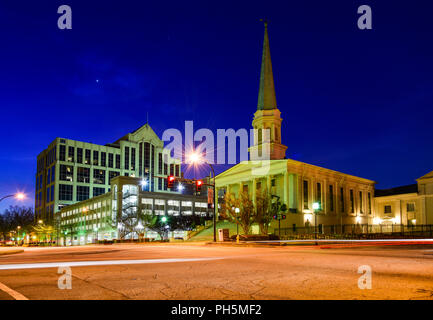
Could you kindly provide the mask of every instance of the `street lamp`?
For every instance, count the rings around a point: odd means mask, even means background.
[[[20,192],[17,193],[8,195],[1,198],[0,197],[0,202],[5,199],[8,198],[13,197],[18,200],[20,200],[20,201],[25,199],[26,197],[24,193]]]
[[[315,217],[315,239],[317,239],[317,212],[320,208],[320,203],[318,202],[314,202],[313,205],[313,209]]]
[[[20,236],[19,231],[21,228],[21,226],[17,226],[17,231],[18,229],[17,234],[17,242],[19,246],[19,244]]]
[[[214,196],[213,203],[214,201],[213,210],[213,241],[216,242],[216,206],[215,202],[216,192],[216,179],[215,172],[213,166],[204,159],[203,158],[200,154],[194,152],[189,155],[189,161],[194,164],[206,163],[211,168],[213,176],[213,184],[211,185],[213,189],[213,198]]]
[[[239,208],[235,208],[236,216],[236,218],[238,221],[236,225],[237,225],[237,233],[236,242],[239,243],[239,214],[240,210]]]
[[[95,244],[97,244],[98,238],[98,228],[96,227],[94,228],[95,236]]]

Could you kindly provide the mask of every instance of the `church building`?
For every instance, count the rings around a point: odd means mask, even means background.
[[[267,24],[265,22],[265,29],[258,101],[257,107],[252,124],[254,131],[254,144],[249,148],[250,160],[241,162],[216,177],[216,188],[220,194],[227,192],[237,194],[241,191],[247,191],[255,203],[256,191],[261,188],[266,188],[274,198],[277,198],[288,207],[285,220],[280,221],[282,227],[295,229],[299,227],[310,226],[317,226],[320,230],[324,226],[335,226],[343,224],[372,224],[374,215],[374,207],[373,203],[375,182],[371,180],[354,176],[294,160],[285,157],[287,147],[283,144],[281,132],[282,121],[281,114],[277,104],[272,67]]]

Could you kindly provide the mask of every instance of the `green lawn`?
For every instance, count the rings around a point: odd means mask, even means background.
[[[202,231],[187,241],[213,241],[213,226],[210,226],[210,227]],[[229,233],[230,237],[237,234],[236,228],[236,224],[228,222],[220,221],[218,221],[216,227],[217,231],[217,240],[218,238],[218,229],[229,229]],[[241,230],[240,228],[240,232],[241,234]]]

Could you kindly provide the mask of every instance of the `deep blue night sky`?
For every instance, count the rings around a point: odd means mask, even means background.
[[[283,143],[288,146],[287,157],[374,180],[383,188],[415,183],[415,179],[433,170],[433,132],[432,128],[433,78],[433,5],[426,2],[365,1],[167,1],[47,1],[1,1],[0,6],[0,34],[2,43],[0,53],[0,99],[1,111],[0,196],[19,190],[29,193],[28,205],[33,205],[34,178],[37,156],[56,136],[102,144],[111,142],[145,124],[148,111],[150,124],[159,136],[167,128],[183,129],[185,120],[193,120],[195,128],[208,128],[215,132],[219,128],[250,128],[257,101],[263,32],[262,16],[270,19],[269,32],[278,104],[283,116]],[[363,4],[371,5],[373,12],[373,31],[362,31],[357,28],[357,7]],[[57,29],[57,7],[63,4],[71,5],[73,14],[73,30]],[[14,202],[10,200],[2,203],[0,210]]]

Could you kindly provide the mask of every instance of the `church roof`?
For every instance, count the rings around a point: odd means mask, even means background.
[[[261,70],[259,92],[257,110],[269,110],[276,109],[277,107],[276,97],[274,83],[270,50],[268,33],[267,26],[268,23],[265,20],[265,27],[263,47],[262,61]]]
[[[417,184],[413,184],[411,185],[403,186],[387,189],[380,190],[376,189],[375,192],[375,197],[380,197],[387,196],[404,194],[413,193],[417,193],[418,191],[418,186]]]
[[[428,179],[433,178],[433,171],[430,172],[423,176],[416,180],[424,179]]]

